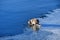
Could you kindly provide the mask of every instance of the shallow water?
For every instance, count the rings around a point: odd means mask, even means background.
[[[36,18],[34,17],[38,18],[45,14],[49,11],[56,9],[60,7],[60,2],[59,4],[60,1],[58,0],[0,0],[0,36],[6,36],[11,35],[15,35],[24,33],[24,31],[27,26],[27,21],[32,18]]]

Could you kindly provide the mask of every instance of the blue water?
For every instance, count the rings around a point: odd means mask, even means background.
[[[27,26],[27,21],[32,18],[38,18],[45,14],[49,11],[53,10],[60,7],[60,2],[59,4],[60,1],[58,0],[0,0],[0,36],[6,36],[11,35],[15,35],[24,33],[24,30]]]

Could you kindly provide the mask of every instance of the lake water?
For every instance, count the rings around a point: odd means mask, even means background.
[[[27,26],[27,21],[32,18],[37,18],[41,17],[41,16],[46,14],[47,13],[49,12],[47,11],[51,11],[55,9],[60,8],[60,2],[59,4],[60,1],[58,0],[0,0],[0,36],[6,36],[11,35],[15,35],[24,33],[24,31]]]

